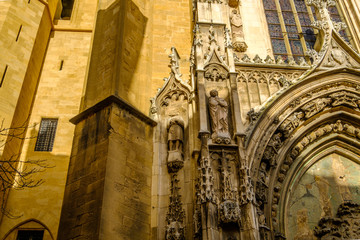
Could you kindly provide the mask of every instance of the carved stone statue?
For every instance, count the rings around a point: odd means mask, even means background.
[[[174,118],[170,120],[168,128],[168,156],[167,161],[168,169],[170,173],[176,172],[182,168],[183,166],[183,133],[184,122],[179,118]]]
[[[240,52],[244,52],[246,51],[248,46],[247,45],[244,40],[244,36],[242,19],[241,16],[236,9],[233,9],[230,14],[230,20],[232,33],[233,39],[233,44],[235,51]]]
[[[211,118],[212,134],[212,138],[214,142],[219,143],[223,143],[229,144],[231,139],[230,136],[228,129],[228,103],[223,99],[219,97],[218,98],[218,94],[217,90],[211,90],[210,92],[209,103],[209,110]]]

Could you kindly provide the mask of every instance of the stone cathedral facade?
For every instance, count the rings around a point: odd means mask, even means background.
[[[86,0],[2,0],[0,4],[0,111],[1,203],[0,240],[96,240],[131,239],[265,240],[360,239],[360,3],[355,0]]]

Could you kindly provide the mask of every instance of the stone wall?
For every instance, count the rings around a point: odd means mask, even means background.
[[[153,150],[152,141],[152,130],[153,122],[139,112],[115,97],[111,97],[84,112],[73,120],[77,122],[73,148],[66,187],[58,239],[76,239],[81,237],[91,239],[110,239],[114,236],[118,236],[124,239],[148,239],[150,235],[151,185],[151,170]]]

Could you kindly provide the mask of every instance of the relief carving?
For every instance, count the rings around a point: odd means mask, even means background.
[[[220,144],[221,143],[229,144],[231,140],[229,132],[228,119],[228,103],[223,99],[218,96],[218,94],[217,90],[211,90],[210,92],[209,103],[209,110],[211,119],[212,135],[213,142]]]
[[[301,112],[296,112],[291,115],[286,119],[285,119],[281,125],[280,124],[279,130],[283,132],[285,138],[289,137],[289,135],[305,120],[303,120],[305,115],[304,113],[300,111]]]
[[[305,117],[308,118],[309,118],[321,111],[331,103],[332,99],[330,98],[318,98],[306,104],[301,108],[305,113]]]
[[[230,14],[230,20],[232,33],[233,39],[233,46],[235,51],[240,52],[244,52],[246,51],[248,47],[244,39],[243,24],[241,16],[236,9],[233,9]]]
[[[177,172],[184,166],[183,151],[184,132],[183,134],[184,123],[182,119],[178,118],[172,118],[169,123],[168,130],[168,151],[167,164],[169,173],[173,173]]]
[[[345,91],[341,91],[331,94],[330,96],[333,100],[332,106],[346,105],[348,106],[357,108],[360,103],[360,97],[352,93]]]
[[[276,157],[279,149],[281,148],[282,144],[282,138],[283,134],[279,132],[275,134],[274,134],[270,140],[265,150],[263,155],[263,159],[267,161],[270,166],[275,166],[277,165],[277,161]]]
[[[217,67],[215,67],[213,66],[208,69],[205,74],[205,79],[208,81],[218,82],[225,81],[227,79],[227,75],[228,75],[225,71],[221,70]]]

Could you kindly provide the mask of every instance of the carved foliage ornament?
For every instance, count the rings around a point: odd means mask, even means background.
[[[169,210],[166,217],[166,221],[167,223],[166,228],[165,239],[168,240],[184,240],[185,238],[185,227],[184,222],[185,216],[185,212],[182,207],[181,196],[179,193],[180,188],[178,187],[178,183],[179,181],[176,174],[172,174],[171,185],[171,190]]]
[[[322,9],[334,6],[336,6],[336,4],[335,0],[305,0],[305,2],[307,5],[316,7],[318,9]]]

